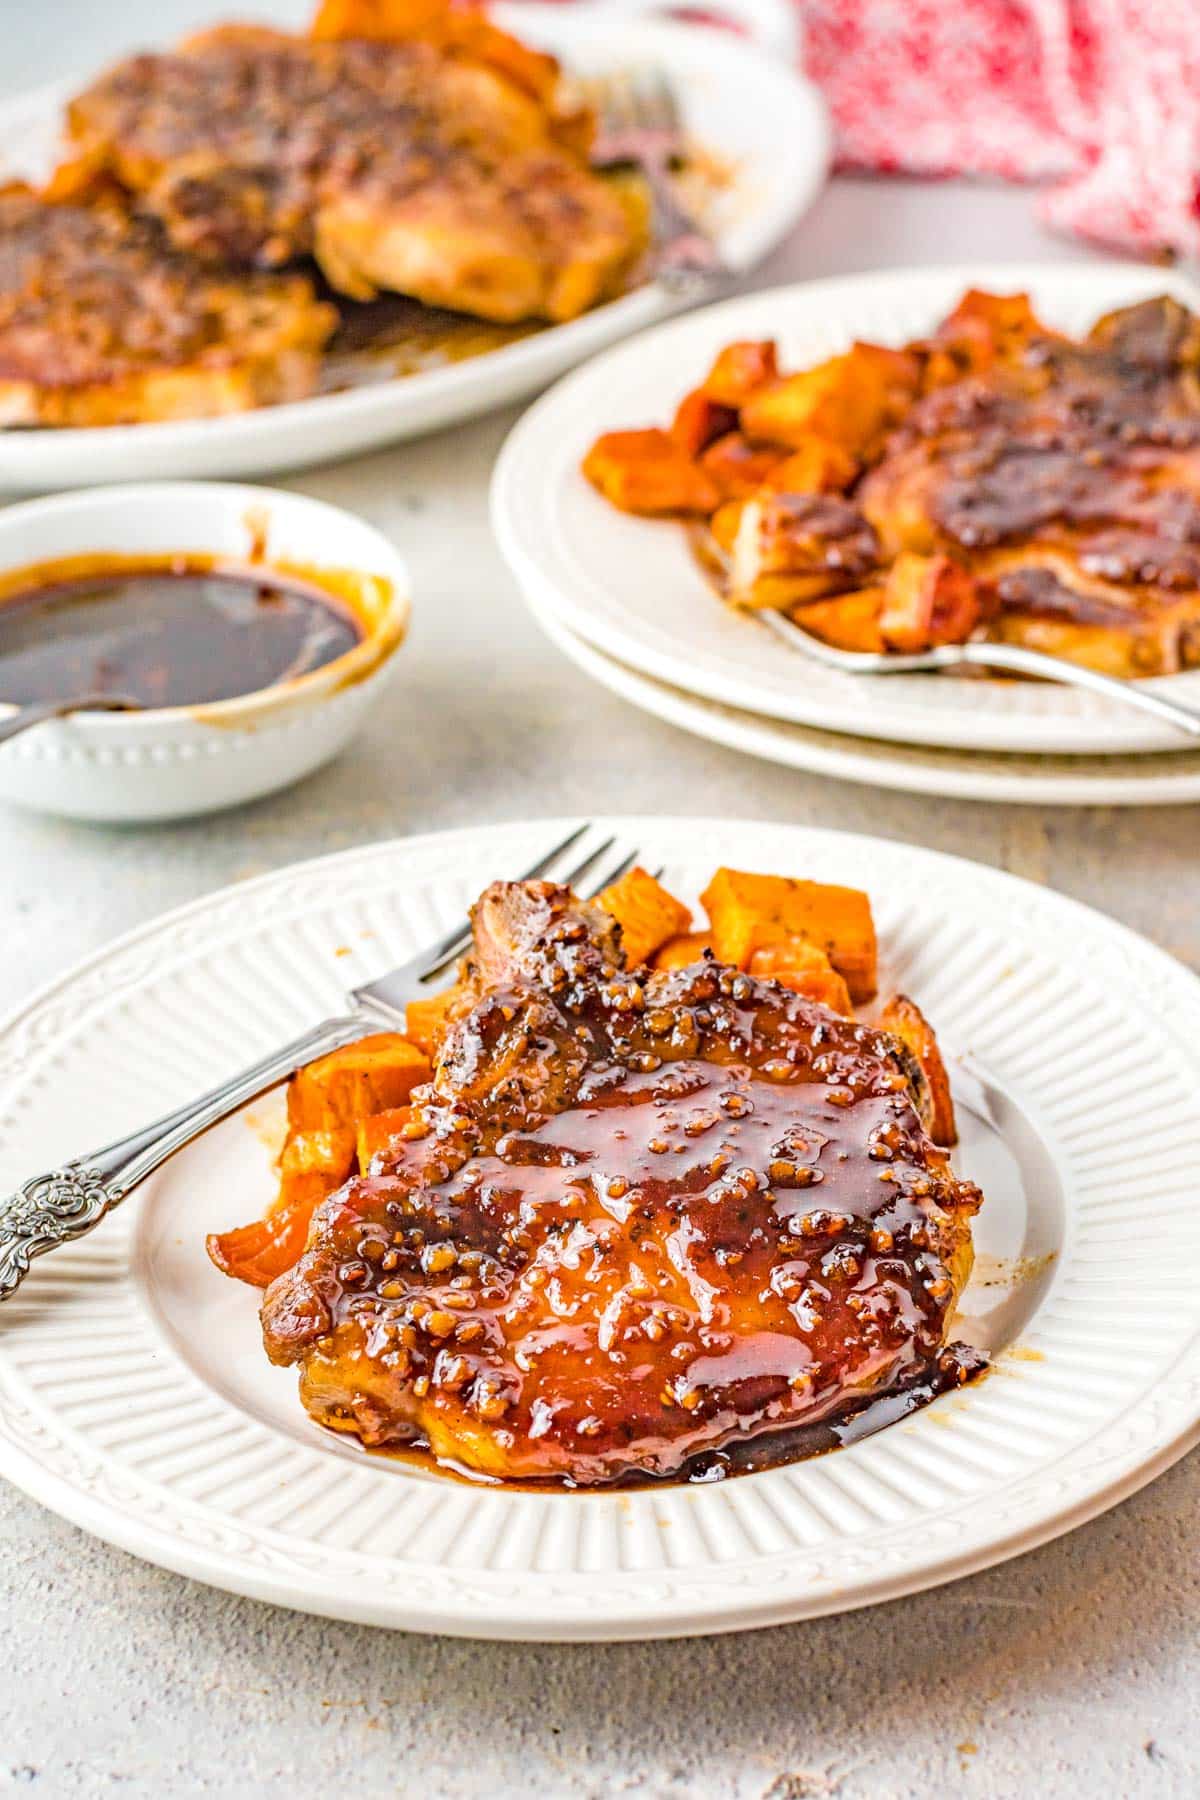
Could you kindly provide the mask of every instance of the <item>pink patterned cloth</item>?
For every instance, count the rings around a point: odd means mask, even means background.
[[[799,0],[807,29],[807,72],[823,89],[833,111],[841,166],[925,174],[965,173],[1050,183],[1039,204],[1048,224],[1127,249],[1200,255],[1200,0]]]

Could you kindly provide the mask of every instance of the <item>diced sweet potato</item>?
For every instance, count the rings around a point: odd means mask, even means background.
[[[583,461],[583,472],[605,498],[622,510],[644,516],[711,513],[722,498],[714,483],[665,431],[657,429],[610,432],[599,437]]]
[[[466,53],[474,61],[489,64],[545,104],[550,103],[559,85],[559,68],[553,57],[530,47],[492,24],[481,7],[447,5],[447,0],[322,0],[309,31],[317,39],[374,39],[388,41],[419,39]]]
[[[667,940],[655,953],[652,959],[655,969],[666,970],[689,966],[703,960],[705,951],[712,949],[712,938],[710,933],[684,933]]]
[[[209,1256],[221,1271],[255,1287],[266,1287],[296,1261],[308,1237],[309,1221],[322,1201],[354,1173],[354,1098],[381,1076],[363,1076],[362,1063],[373,1055],[378,1065],[389,1053],[364,1049],[377,1039],[364,1039],[350,1048],[361,1053],[355,1073],[346,1067],[342,1048],[291,1077],[288,1099],[289,1128],[279,1160],[279,1192],[263,1219],[209,1237]],[[391,1032],[379,1035],[392,1040]]]
[[[812,432],[790,455],[775,463],[765,478],[764,485],[774,491],[800,493],[837,492],[845,491],[856,477],[860,464],[842,445]]]
[[[638,865],[597,896],[597,904],[613,916],[621,928],[621,941],[627,967],[636,968],[649,961],[656,951],[670,939],[687,930],[691,923],[691,911],[677,900],[652,876]]]
[[[886,430],[897,421],[917,393],[921,372],[920,360],[911,353],[860,343],[844,354],[762,388],[749,397],[741,410],[741,428],[751,440],[801,447],[813,433],[832,441],[855,458],[867,458],[877,449]]]
[[[843,1016],[851,1016],[851,1003],[845,978],[834,969],[827,956],[816,944],[800,939],[793,938],[754,950],[749,958],[748,972],[752,975],[773,980],[812,1000],[818,1001]]]
[[[711,923],[717,959],[746,970],[755,951],[797,938],[819,946],[846,982],[851,1000],[856,1003],[872,998],[876,988],[876,940],[869,898],[859,890],[780,876],[761,875],[722,868],[716,872],[701,898]]]
[[[783,608],[827,597],[871,579],[879,562],[879,544],[874,530],[855,505],[835,494],[770,493],[766,490],[744,502],[731,557],[729,596],[736,604],[751,607]]]
[[[762,486],[779,464],[779,454],[775,449],[752,446],[739,431],[730,430],[712,442],[700,458],[701,467],[712,480],[726,499],[747,498]]]
[[[952,1147],[957,1141],[956,1121],[948,1074],[933,1030],[915,1003],[905,995],[896,995],[885,1007],[880,1018],[880,1025],[903,1043],[918,1064],[925,1079],[926,1090],[922,1112],[923,1123],[933,1141],[942,1147]]]
[[[366,1174],[375,1155],[386,1148],[398,1136],[413,1114],[410,1106],[389,1109],[361,1120],[358,1126],[356,1148],[357,1161],[360,1173]]]
[[[777,377],[777,352],[774,340],[734,342],[722,349],[715,360],[703,384],[704,391],[717,402],[735,408],[740,408],[749,395]]]
[[[696,389],[686,395],[677,410],[670,431],[671,437],[687,456],[695,458],[715,441],[735,428],[737,423],[737,411],[714,400],[702,389]]]
[[[376,1033],[318,1060],[295,1074],[288,1088],[288,1114],[290,1133],[330,1131],[341,1125],[355,1127],[359,1118],[405,1103],[414,1087],[430,1078],[432,1071],[427,1057],[407,1037],[397,1033]]]
[[[420,997],[410,1002],[406,1008],[405,1035],[432,1063],[437,1056],[442,1039],[448,1026],[453,1020],[464,997],[461,988],[456,985],[425,997]]]
[[[926,556],[904,551],[894,561],[885,579],[883,601],[878,620],[879,630],[887,645],[896,651],[917,652],[935,645],[965,642],[982,619],[983,611],[978,585],[972,573],[945,555]]]
[[[317,1174],[330,1177],[334,1185],[338,1185],[348,1177],[353,1167],[355,1136],[353,1123],[325,1129],[289,1132],[281,1153],[279,1167],[283,1176],[309,1174]]]
[[[823,641],[845,650],[878,653],[888,649],[878,623],[885,593],[881,586],[872,586],[852,591],[837,597],[798,605],[790,609],[794,622]]]
[[[319,1173],[285,1175],[278,1200],[266,1216],[245,1226],[207,1237],[206,1247],[211,1260],[224,1273],[261,1289],[294,1265],[305,1248],[311,1216],[324,1199],[342,1183]]]
[[[1038,319],[1026,294],[998,295],[970,289],[941,324],[930,341],[930,352],[924,375],[924,386],[934,388],[987,370],[1000,361],[1012,359],[1034,336],[1050,335]]]
[[[724,502],[716,511],[708,523],[713,538],[719,547],[727,553],[732,551],[738,535],[745,503],[739,499]]]

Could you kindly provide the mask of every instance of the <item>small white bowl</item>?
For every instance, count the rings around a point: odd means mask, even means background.
[[[0,573],[80,555],[200,555],[297,572],[354,588],[355,609],[366,624],[365,638],[344,656],[302,677],[211,705],[116,713],[82,713],[38,725],[0,747],[0,799],[77,819],[111,822],[162,820],[212,811],[271,793],[312,772],[344,747],[390,679],[410,617],[409,578],[402,558],[380,531],[341,509],[303,496],[255,486],[197,482],[127,485],[65,494],[0,510]],[[0,718],[16,709],[0,702]]]

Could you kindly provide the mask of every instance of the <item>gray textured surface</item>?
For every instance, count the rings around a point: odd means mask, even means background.
[[[306,1619],[206,1590],[91,1541],[6,1487],[0,1487],[0,1786],[46,1794],[352,1794],[718,1797],[723,1800],[922,1795],[933,1789],[980,1796],[1194,1794],[1200,1781],[1200,1597],[1195,1550],[1200,1460],[1193,1456],[1116,1512],[1024,1559],[946,1589],[872,1611],[776,1631],[681,1644],[547,1649],[424,1640]],[[287,795],[210,821],[146,831],[106,831],[0,814],[0,1005],[7,1005],[105,939],[173,904],[296,858],[400,833],[525,815],[613,809],[763,816],[869,831],[971,855],[1088,899],[1200,966],[1196,812],[1038,812],[933,802],[819,782],[702,745],[592,689],[544,643],[521,609],[487,537],[485,477],[509,420],[504,417],[293,483],[368,514],[405,545],[417,584],[416,628],[393,699],[343,761]],[[906,262],[1082,254],[1037,235],[1024,196],[977,189],[839,182],[763,280]],[[211,10],[187,0],[97,8],[45,5],[1,46],[0,91],[57,73],[65,41],[73,67]]]

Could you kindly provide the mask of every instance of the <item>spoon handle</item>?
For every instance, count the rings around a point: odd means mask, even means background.
[[[985,642],[971,642],[955,647],[955,660],[1029,675],[1088,690],[1147,713],[1200,740],[1200,712],[1167,698],[1138,682],[1109,676],[1074,662],[1020,646]]]
[[[67,700],[50,701],[21,707],[10,716],[0,720],[0,744],[41,723],[79,711],[122,711],[134,709],[134,704],[122,697],[109,695],[89,695]]]

